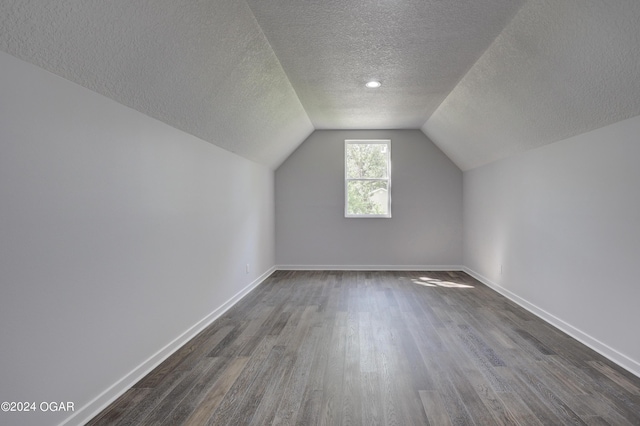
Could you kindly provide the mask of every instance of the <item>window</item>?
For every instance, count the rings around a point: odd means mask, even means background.
[[[382,218],[391,218],[391,200],[390,191],[391,183],[390,140],[345,140],[345,217]]]

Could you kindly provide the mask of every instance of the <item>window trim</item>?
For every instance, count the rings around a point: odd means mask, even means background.
[[[344,214],[345,218],[392,218],[391,209],[392,202],[391,201],[392,166],[391,147],[391,139],[346,139],[345,141],[343,154],[344,156]],[[351,144],[377,144],[386,145],[388,150],[388,169],[387,178],[348,178],[347,173],[347,147]],[[348,214],[348,183],[351,181],[387,181],[388,201],[387,214]]]

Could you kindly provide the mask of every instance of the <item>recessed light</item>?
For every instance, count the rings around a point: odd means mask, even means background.
[[[379,88],[381,85],[380,81],[372,80],[368,82],[364,85],[368,88]]]

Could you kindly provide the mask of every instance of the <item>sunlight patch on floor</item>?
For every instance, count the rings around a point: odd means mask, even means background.
[[[445,281],[438,279],[425,276],[424,277],[416,278],[410,280],[415,284],[416,284],[428,287],[433,287],[456,288],[474,288],[474,286],[468,284],[462,283],[458,283],[450,281]]]

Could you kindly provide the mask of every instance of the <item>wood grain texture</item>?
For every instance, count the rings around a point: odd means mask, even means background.
[[[462,272],[277,271],[271,277],[94,418],[89,425],[509,425],[640,425],[640,379],[524,310]]]

